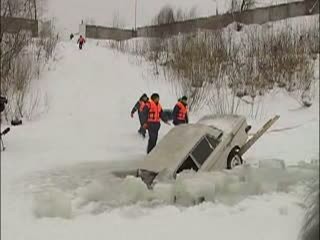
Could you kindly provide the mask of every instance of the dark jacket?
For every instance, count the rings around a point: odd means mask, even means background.
[[[136,103],[132,109],[131,114],[133,115],[137,110],[139,114],[140,115],[142,111],[140,111],[140,106],[141,102],[147,103],[149,99],[148,98],[146,95],[147,94],[143,94]],[[144,100],[145,96],[147,100],[145,102]]]
[[[137,111],[139,111],[140,105],[140,101],[137,101],[137,102],[134,106],[131,111],[131,114],[133,114]]]

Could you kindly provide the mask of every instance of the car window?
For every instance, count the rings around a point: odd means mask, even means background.
[[[178,169],[176,173],[178,174],[179,173],[183,171],[183,170],[187,170],[194,169],[192,170],[198,171],[199,168],[198,167],[192,159],[190,155],[188,157],[182,164]]]
[[[214,137],[209,135],[206,135],[206,137],[208,140],[212,148],[215,149],[220,142],[220,140],[218,140]]]
[[[209,156],[213,151],[213,147],[212,149],[206,137],[204,137],[193,150],[191,153],[195,160],[198,162],[200,166],[206,161]]]
[[[213,136],[218,139],[219,138],[221,138],[223,134],[223,131],[213,126],[210,126],[211,129],[214,130]]]
[[[192,169],[196,171],[200,168],[217,146],[220,142],[216,137],[208,135],[206,135],[198,142],[196,146],[191,152],[188,156],[187,158],[178,169],[176,173],[178,174],[184,170],[188,170]]]

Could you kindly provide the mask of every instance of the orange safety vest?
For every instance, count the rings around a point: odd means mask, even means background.
[[[179,108],[179,110],[177,118],[179,120],[185,121],[186,120],[186,116],[188,112],[188,108],[185,106],[180,102],[178,102],[177,105]]]
[[[146,104],[144,101],[139,101],[139,112],[142,112]]]
[[[152,122],[155,123],[160,122],[160,113],[162,110],[161,104],[159,102],[157,106],[154,102],[155,101],[150,100],[147,104],[148,108],[149,106],[148,122]]]

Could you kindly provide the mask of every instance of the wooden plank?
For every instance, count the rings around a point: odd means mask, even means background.
[[[255,133],[246,143],[240,150],[239,153],[241,156],[245,153],[246,153],[249,148],[267,131],[280,117],[281,116],[277,115],[271,119],[264,124],[262,128]]]

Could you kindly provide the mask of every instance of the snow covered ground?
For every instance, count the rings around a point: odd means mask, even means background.
[[[81,53],[74,42],[59,42],[55,60],[37,83],[37,87],[47,94],[48,101],[44,102],[48,111],[39,118],[15,128],[5,137],[6,151],[1,153],[1,238],[13,240],[72,239],[182,239],[186,240],[198,238],[239,239],[254,240],[258,239],[289,240],[297,238],[303,213],[303,186],[299,182],[314,176],[316,168],[306,164],[284,170],[276,169],[242,169],[229,173],[214,173],[199,175],[185,174],[175,182],[159,184],[151,193],[139,179],[129,178],[120,181],[109,174],[112,169],[131,166],[145,156],[146,142],[137,135],[138,120],[130,118],[129,114],[132,106],[142,93],[159,92],[163,107],[172,107],[176,100],[175,96],[169,92],[165,81],[150,79],[145,75],[146,64],[131,64],[128,56],[116,53],[89,40]],[[262,105],[262,113],[258,119],[247,119],[256,129],[271,116],[279,113],[281,117],[273,129],[292,128],[267,134],[245,155],[247,162],[254,166],[261,159],[283,159],[287,165],[295,165],[302,161],[308,162],[319,157],[319,102],[317,90],[313,106],[303,110],[294,99],[281,92],[276,92],[265,99]],[[208,199],[205,203],[194,205],[201,195]],[[161,129],[161,137],[171,128],[163,125]],[[201,115],[191,115],[191,121],[196,121]]]
[[[135,11],[135,0],[66,0],[45,0],[49,4],[46,7],[45,15],[55,18],[59,30],[69,33],[74,32],[78,32],[80,21],[83,20],[90,24],[113,26],[113,21],[116,16],[124,26],[130,29],[134,27]],[[150,25],[153,19],[161,9],[163,6],[169,5],[176,9],[181,9],[187,13],[194,7],[196,11],[195,14],[199,17],[204,17],[217,14],[216,13],[222,14],[228,11],[231,5],[231,0],[160,0],[137,0],[137,27],[141,26]],[[255,7],[261,7],[297,1],[302,1],[300,0],[255,0]]]
[[[8,149],[1,153],[1,240],[22,240],[119,239],[194,239],[198,238],[232,240],[236,239],[255,240],[259,239],[288,240],[297,239],[303,215],[304,191],[306,187],[302,182],[313,177],[319,167],[307,163],[319,159],[319,68],[315,74],[317,81],[314,103],[310,108],[301,108],[297,101],[283,92],[275,91],[262,101],[258,118],[247,117],[254,131],[275,114],[279,114],[280,118],[270,131],[257,142],[244,157],[251,167],[238,169],[231,172],[221,172],[196,175],[190,173],[184,174],[174,182],[161,183],[151,192],[139,179],[131,178],[120,180],[109,174],[111,170],[132,167],[145,156],[147,140],[143,140],[137,135],[138,119],[130,119],[130,110],[139,96],[144,92],[159,92],[163,106],[170,109],[175,104],[176,96],[168,90],[168,86],[161,76],[156,80],[147,75],[148,67],[145,63],[133,64],[132,58],[105,48],[101,42],[89,40],[82,52],[78,50],[75,42],[64,41],[58,44],[55,58],[34,86],[45,97],[38,110],[42,115],[20,127],[12,127],[11,132],[3,138]],[[66,33],[77,31],[81,19],[93,21],[98,24],[111,24],[115,11],[124,19],[127,27],[132,27],[134,19],[134,0],[105,1],[97,0],[48,0],[48,15],[56,17],[59,29]],[[195,5],[195,1],[188,0],[170,1],[138,0],[138,25],[149,24],[152,17],[166,4],[189,9]],[[199,16],[205,16],[226,11],[230,1],[214,0],[200,0],[196,3]],[[260,160],[282,159],[289,167],[285,170],[278,169],[257,168]],[[257,0],[259,6],[282,3],[288,0]],[[191,121],[195,122],[208,112],[204,110],[191,115]],[[163,124],[160,131],[160,139],[171,128]],[[198,205],[199,197],[204,197],[207,201]],[[242,113],[248,115],[246,110],[242,108]]]

